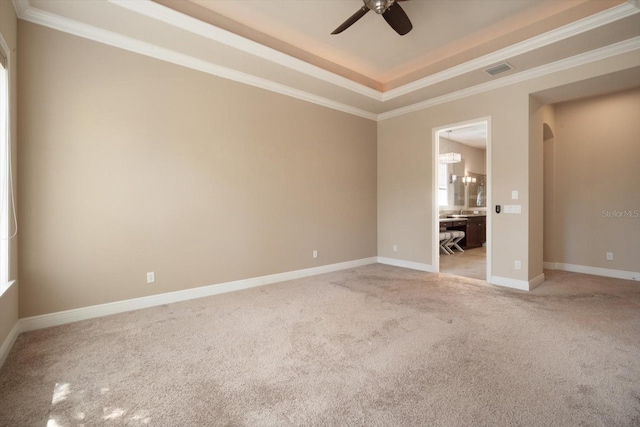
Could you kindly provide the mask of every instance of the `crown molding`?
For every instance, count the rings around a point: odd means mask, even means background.
[[[12,0],[16,14],[19,18],[26,14],[27,9],[31,8],[29,1],[27,0]]]
[[[498,80],[492,81],[454,92],[448,94],[377,115],[377,120],[380,121],[417,111],[437,105],[474,95],[510,85],[540,77],[571,68],[640,49],[640,36],[594,50],[515,74],[509,75]]]
[[[417,111],[437,105],[477,94],[634,50],[640,49],[640,37],[631,39],[485,83],[379,114],[339,102],[201,59],[51,13],[31,6],[29,0],[13,0],[17,15],[21,19],[67,33],[230,80],[249,85],[371,120],[380,121]],[[382,94],[378,91],[356,83],[330,72],[206,23],[200,21],[148,0],[106,0],[111,3],[224,44],[336,85],[381,102],[395,98],[477,69],[550,44],[599,26],[630,16],[640,11],[629,2],[501,50]]]
[[[376,90],[294,57],[240,36],[179,12],[150,0],[106,0],[110,3],[127,9],[134,12],[217,42],[263,59],[305,74],[312,77],[343,88],[378,101],[382,101],[382,93]]]
[[[125,36],[32,7],[27,0],[13,0],[20,19],[87,39],[192,69],[223,78],[299,99],[329,108],[365,118],[371,120],[376,120],[377,114],[367,111],[278,83],[212,63],[208,61]]]
[[[243,51],[321,80],[376,100],[384,102],[459,76],[506,60],[512,57],[526,53],[640,12],[638,8],[628,2],[532,38],[424,78],[385,92],[378,91],[283,53],[178,12],[149,0],[106,0],[109,2],[146,16]]]
[[[551,44],[633,15],[640,12],[640,10],[628,2],[540,35],[502,49],[443,71],[415,81],[383,93],[382,100],[387,101],[462,75],[480,69],[505,61],[513,57],[547,46]]]

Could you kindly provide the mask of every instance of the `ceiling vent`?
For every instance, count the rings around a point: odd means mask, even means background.
[[[505,62],[484,70],[487,73],[492,76],[494,76],[498,74],[500,74],[513,69],[513,67],[509,64]]]

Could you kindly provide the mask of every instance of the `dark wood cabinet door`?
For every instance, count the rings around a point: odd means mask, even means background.
[[[478,232],[478,224],[474,223],[469,223],[467,225],[466,240],[467,238],[466,245],[466,246],[470,248],[478,246],[479,237]]]
[[[483,215],[482,217],[472,217],[468,218],[466,229],[466,235],[464,243],[464,248],[473,248],[481,246],[486,240],[486,219]]]
[[[478,230],[480,244],[482,244],[486,242],[486,222],[482,222],[478,224],[479,228],[479,232]]]

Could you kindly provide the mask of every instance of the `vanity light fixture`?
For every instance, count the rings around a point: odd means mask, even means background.
[[[462,182],[466,185],[470,183],[476,182],[476,178],[474,177],[466,176],[466,175],[462,177]]]
[[[461,162],[462,158],[460,153],[452,152],[447,152],[449,153],[445,153],[439,154],[439,163],[443,164],[452,163],[457,163]],[[448,134],[447,133],[447,138],[450,139],[450,135],[452,131],[453,130],[447,130]]]
[[[458,163],[460,162],[462,158],[460,153],[450,152],[449,153],[445,153],[439,154],[439,163],[445,164],[446,163]]]

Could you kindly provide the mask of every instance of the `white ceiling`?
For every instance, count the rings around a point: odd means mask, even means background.
[[[450,140],[458,142],[475,148],[486,149],[487,141],[487,127],[485,123],[478,124],[445,130],[441,135]]]
[[[223,1],[215,0],[189,0],[192,2],[227,18],[381,83],[387,83],[428,65],[463,52],[528,25],[534,25],[541,20],[572,8],[583,2],[578,1],[536,0],[456,0],[415,0],[402,2],[401,6],[415,25],[413,30],[405,36],[400,36],[379,16],[372,12],[367,14],[349,29],[339,35],[330,35],[331,31],[363,6],[362,0],[304,0],[300,1],[282,0],[270,0],[266,1],[246,0]],[[178,7],[175,0],[162,2],[173,7]],[[608,2],[609,7],[617,2]]]
[[[370,119],[379,120],[548,73],[631,51],[640,52],[640,11],[637,0],[406,0],[400,4],[413,23],[413,30],[405,36],[397,35],[380,16],[371,11],[343,33],[334,36],[329,33],[363,5],[360,0],[57,0],[12,0],[21,19],[229,79],[287,95]],[[493,78],[482,70],[507,60],[514,68]],[[638,84],[639,79],[631,74],[628,78]]]

